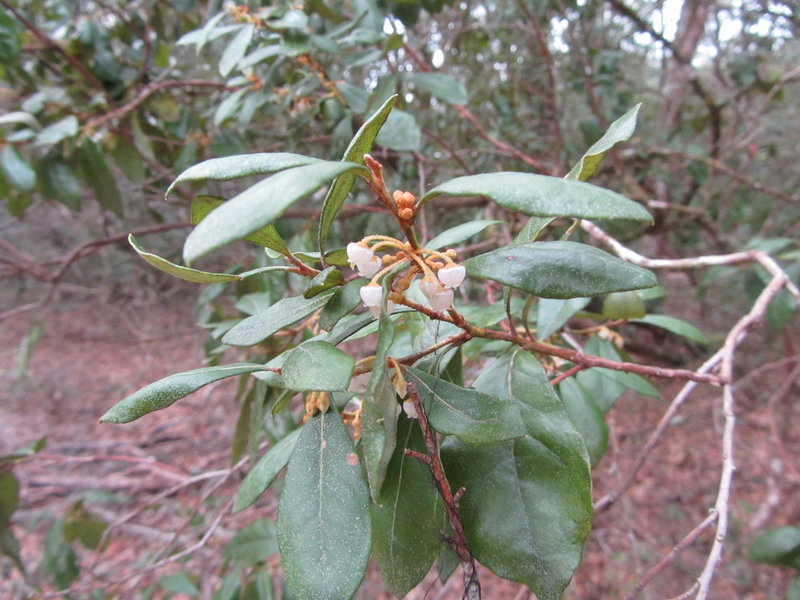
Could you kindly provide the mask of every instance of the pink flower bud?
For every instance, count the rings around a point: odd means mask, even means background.
[[[466,275],[466,271],[464,265],[454,264],[448,264],[440,269],[437,274],[439,279],[444,286],[448,288],[455,288],[460,286],[463,282]]]
[[[432,309],[438,312],[441,312],[447,310],[452,307],[454,299],[454,293],[452,289],[445,289],[438,291],[429,299],[429,303]]]

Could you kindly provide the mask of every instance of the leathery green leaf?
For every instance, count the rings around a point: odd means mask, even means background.
[[[9,183],[14,187],[22,191],[29,192],[33,191],[36,183],[36,173],[29,163],[11,143],[5,145],[0,154],[0,167]]]
[[[448,247],[454,246],[469,239],[474,236],[482,232],[490,226],[503,223],[502,221],[494,220],[476,220],[458,225],[439,234],[429,241],[425,246],[427,249],[437,250]]]
[[[333,291],[328,291],[309,299],[298,297],[291,297],[282,299],[262,312],[245,319],[226,332],[222,339],[222,343],[236,346],[251,346],[259,343],[285,327],[295,323],[308,316],[325,305]]]
[[[366,473],[372,499],[377,502],[389,462],[395,447],[397,432],[397,409],[398,405],[387,364],[388,353],[394,339],[394,327],[388,315],[382,312],[379,319],[378,336],[373,368],[362,403],[361,449],[363,453]]]
[[[344,284],[344,277],[341,271],[332,266],[325,269],[316,275],[309,283],[303,294],[303,298],[310,298],[315,296],[322,292],[331,288],[340,286]]]
[[[289,206],[312,193],[338,176],[348,172],[365,169],[362,165],[346,162],[319,161],[312,164],[293,168],[279,172],[245,190],[216,209],[200,222],[188,237],[184,245],[184,260],[187,264],[211,251],[237,239],[243,238],[269,224],[281,216]]]
[[[248,507],[255,503],[258,499],[274,480],[282,469],[286,466],[302,429],[297,429],[287,435],[267,451],[256,463],[244,479],[237,493],[233,509],[234,513]]]
[[[325,306],[320,315],[319,320],[319,324],[322,329],[326,331],[331,331],[336,324],[345,316],[357,307],[361,301],[360,294],[360,288],[369,281],[364,278],[358,278],[349,282],[335,291],[329,302]]]
[[[196,164],[182,172],[168,188],[165,194],[166,197],[177,185],[183,183],[205,181],[221,181],[256,175],[265,175],[292,168],[319,162],[319,159],[292,153],[252,153],[254,154],[236,155],[210,159]]]
[[[104,208],[113,212],[119,217],[123,216],[122,200],[116,182],[116,178],[109,168],[103,151],[99,145],[89,138],[85,138],[79,149],[79,156],[82,174],[85,181],[93,191],[97,200]]]
[[[418,422],[401,415],[397,421],[397,444],[388,467],[382,490],[377,502],[371,505],[373,528],[373,556],[381,571],[382,580],[398,598],[402,598],[424,578],[437,555],[441,541],[440,530],[442,511],[429,469],[420,461],[405,455],[406,447],[424,453],[426,449]]]
[[[128,396],[110,409],[100,420],[101,422],[126,423],[134,420],[148,413],[168,407],[178,400],[206,385],[222,379],[262,370],[263,366],[258,364],[244,363],[236,363],[227,365],[202,368],[171,375],[156,382],[150,384]]]
[[[222,283],[242,279],[239,275],[232,274],[207,272],[175,264],[163,258],[144,250],[131,233],[128,238],[129,243],[138,254],[142,258],[151,265],[164,272],[184,280],[197,283]]]
[[[297,597],[318,600],[343,600],[351,597],[359,586],[367,566],[371,544],[371,522],[369,510],[369,494],[363,471],[348,432],[335,408],[311,418],[303,428],[290,459],[280,500],[278,520],[278,540],[285,579],[289,588]]]
[[[653,287],[658,283],[654,273],[626,262],[608,253],[588,245],[564,241],[538,242],[505,247],[468,259],[463,263],[469,276],[493,280],[544,298],[575,298]]]
[[[256,231],[245,237],[244,239],[263,247],[268,248],[284,256],[291,254],[284,241],[273,225],[268,225],[263,228]],[[196,225],[212,211],[220,206],[224,204],[225,200],[211,196],[204,195],[195,197],[192,201],[191,210],[191,219],[193,224]]]
[[[637,323],[642,323],[662,328],[693,341],[703,344],[708,344],[710,340],[697,327],[687,322],[677,318],[665,315],[650,314],[641,318],[633,319],[632,322]]]
[[[360,164],[364,164],[364,155],[370,151],[378,133],[385,122],[395,103],[397,94],[386,100],[380,108],[368,118],[355,135],[346,149],[342,160]],[[355,182],[356,173],[351,172],[339,175],[330,188],[323,204],[318,235],[318,243],[320,252],[324,254],[325,245],[333,222],[347,195]]]
[[[313,340],[304,343],[289,351],[281,371],[284,382],[287,388],[298,391],[342,391],[348,388],[355,365],[355,359],[351,356],[327,342]]]
[[[418,391],[432,428],[441,433],[456,436],[462,441],[469,444],[488,444],[526,435],[517,405],[509,400],[452,384],[414,368],[405,368],[404,372],[409,382],[416,382]]]
[[[565,408],[572,422],[581,435],[583,439],[589,455],[592,467],[596,466],[605,454],[608,446],[608,429],[603,412],[592,395],[574,378],[567,378],[559,384],[559,391],[563,400]]]
[[[611,124],[603,136],[588,149],[566,177],[567,179],[584,181],[590,178],[596,171],[608,150],[618,143],[627,140],[632,136],[636,126],[638,112],[641,106],[641,102]]]
[[[625,219],[652,223],[652,218],[645,208],[615,192],[586,183],[542,175],[516,172],[499,172],[458,177],[433,188],[420,201],[420,205],[439,195],[458,196],[484,195],[501,206],[527,215],[545,217],[565,217],[595,219]]]
[[[584,542],[590,530],[592,511],[590,473],[585,448],[548,381],[542,368],[533,356],[522,350],[496,360],[475,382],[476,388],[497,395],[504,395],[518,406],[527,432],[527,436],[487,446],[468,446],[451,437],[443,445],[442,456],[450,483],[454,488],[465,487],[466,491],[460,502],[461,514],[472,550],[478,560],[498,575],[527,585],[542,600],[556,600],[560,598],[580,560]]]

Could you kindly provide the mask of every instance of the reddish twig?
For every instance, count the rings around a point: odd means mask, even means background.
[[[458,503],[446,478],[440,457],[435,434],[430,427],[422,402],[417,392],[417,386],[412,382],[407,385],[407,391],[416,410],[428,453],[427,455],[410,449],[405,450],[406,455],[420,460],[430,468],[437,488],[442,498],[445,510],[454,534],[451,545],[457,555],[463,571],[464,593],[463,598],[467,600],[481,600],[481,590],[475,561],[470,551],[463,524],[459,515]],[[458,498],[464,493],[459,490]]]

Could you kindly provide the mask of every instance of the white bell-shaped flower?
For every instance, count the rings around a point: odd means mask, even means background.
[[[371,283],[360,288],[360,296],[366,307],[380,307],[383,291],[380,285]]]
[[[448,288],[458,288],[463,282],[466,275],[466,271],[464,266],[459,264],[448,264],[441,268],[437,274],[439,279],[444,286]]]
[[[420,291],[424,294],[426,298],[430,299],[439,289],[441,287],[438,281],[430,276],[425,276],[419,284]]]
[[[368,309],[374,318],[379,318],[381,313],[381,308],[380,304],[377,306],[369,306]],[[391,314],[393,312],[395,305],[391,300],[387,300],[387,314]]]
[[[368,262],[356,263],[358,272],[362,277],[371,278],[381,269],[382,263],[381,259],[377,256],[373,256]]]
[[[374,255],[373,251],[364,244],[351,242],[346,246],[346,252],[349,260],[352,264],[359,265],[366,263],[373,259]]]
[[[416,408],[412,400],[405,400],[402,405],[402,407],[407,416],[412,419],[418,419],[418,414]]]
[[[454,293],[452,289],[441,288],[441,289],[431,296],[429,300],[429,303],[432,309],[438,312],[442,312],[451,308],[454,300]]]

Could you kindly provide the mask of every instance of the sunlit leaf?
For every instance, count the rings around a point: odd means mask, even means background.
[[[612,148],[617,143],[628,140],[633,134],[636,126],[638,112],[641,106],[641,102],[611,124],[603,136],[588,149],[566,177],[568,179],[584,181],[590,178],[596,171],[604,157],[606,152]]]

